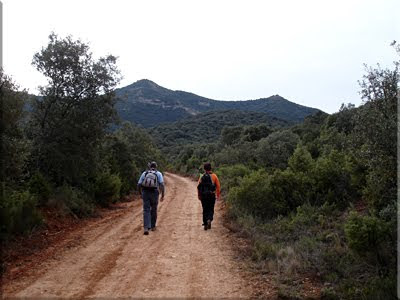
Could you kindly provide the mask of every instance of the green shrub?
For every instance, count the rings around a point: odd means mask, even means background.
[[[322,216],[317,213],[321,210],[320,209],[314,206],[312,206],[308,204],[303,204],[305,205],[298,206],[295,213],[292,214],[290,220],[290,224],[299,229],[303,227],[309,227],[318,224],[320,220],[319,217]]]
[[[372,251],[376,250],[379,243],[382,238],[385,234],[382,222],[378,218],[370,216],[364,216],[360,215],[356,212],[352,211],[344,227],[349,247],[357,252],[361,254]]]
[[[102,206],[107,207],[110,203],[115,203],[119,198],[121,186],[121,180],[118,175],[113,174],[103,173],[96,178],[95,187],[95,201]]]
[[[186,162],[187,169],[190,170],[197,171],[200,165],[202,165],[202,160],[198,157],[194,155],[190,157]]]
[[[305,146],[303,146],[299,144],[295,150],[292,156],[289,158],[288,163],[290,169],[295,172],[308,172],[312,170],[314,163],[314,162],[310,153]]]
[[[37,209],[37,199],[27,191],[23,192],[15,191],[5,191],[4,199],[2,199],[0,207],[1,225],[1,239],[7,239],[10,235],[26,233],[36,226],[40,225],[43,221],[40,213]]]
[[[37,197],[38,203],[41,205],[45,205],[48,200],[50,196],[51,192],[51,188],[50,184],[42,174],[38,172],[34,175],[31,178],[29,182],[29,192]]]
[[[68,213],[72,213],[74,215],[78,217],[84,217],[89,216],[93,214],[94,208],[93,202],[89,196],[84,192],[78,189],[65,184],[57,189],[54,195],[50,200],[50,204],[56,205],[61,209],[65,209]]]
[[[369,170],[366,179],[366,186],[363,191],[363,195],[367,200],[370,207],[379,210],[383,209],[387,204],[397,198],[397,174],[394,174],[387,171],[389,168],[383,162],[382,165]]]
[[[244,177],[238,187],[233,187],[228,195],[228,202],[233,210],[245,214],[250,214],[263,220],[266,221],[279,215],[286,215],[299,206],[308,201],[310,192],[312,189],[312,183],[308,177],[303,173],[295,173],[288,169],[284,171],[277,170],[271,175],[262,170],[254,172],[249,175]]]
[[[392,300],[398,299],[396,293],[397,289],[397,285],[396,274],[390,274],[389,276],[372,278],[365,286],[362,291],[362,295],[361,299],[379,300],[394,299]]]
[[[259,261],[267,259],[276,259],[277,255],[277,254],[280,249],[279,245],[267,242],[260,240],[256,240],[254,244],[252,254],[252,258],[257,261]]]
[[[277,210],[281,211],[282,209],[280,203],[271,203],[267,197],[265,191],[269,184],[270,177],[264,170],[254,172],[249,175],[244,177],[239,187],[232,187],[228,195],[228,203],[230,208],[236,216],[249,214],[256,217],[266,218],[275,216]],[[279,207],[274,207],[275,204]]]
[[[221,151],[215,154],[215,160],[218,165],[232,165],[242,161],[240,156],[240,152],[238,148],[233,146],[225,146]]]
[[[357,187],[353,186],[352,181],[352,164],[349,163],[349,157],[344,154],[344,153],[333,150],[329,155],[318,158],[312,174],[313,179],[315,183],[313,190],[314,193],[312,201],[314,204],[321,205],[326,202],[333,203],[338,207],[343,209],[348,206],[349,202],[356,198],[357,194]]]
[[[251,171],[249,168],[242,164],[235,164],[237,165],[219,167],[215,172],[217,173],[224,191],[229,192],[230,188],[239,186],[244,176],[248,175]]]
[[[364,258],[378,265],[381,269],[381,274],[394,273],[396,261],[395,257],[396,253],[395,249],[396,247],[394,229],[392,223],[386,222],[378,217],[369,215],[363,216],[353,211],[350,215],[344,226],[344,229],[349,247]]]
[[[268,137],[260,139],[257,143],[257,147],[254,154],[258,164],[261,166],[272,169],[275,168],[286,169],[288,162],[288,160],[292,155],[299,141],[299,136],[290,130],[286,129],[271,133]]]
[[[127,195],[128,195],[133,191],[135,190],[137,185],[137,181],[136,178],[128,178],[126,177],[121,180],[120,197]]]
[[[137,180],[140,174],[138,169],[136,165],[132,162],[131,163],[127,163],[126,165],[120,167],[119,174],[118,172],[121,181],[120,194],[120,196],[124,196],[127,195],[136,189],[137,184]]]
[[[276,210],[275,214],[287,215],[290,211],[294,210],[299,206],[305,203],[309,200],[309,195],[312,189],[313,184],[310,177],[301,172],[295,173],[289,169],[282,171],[277,169],[270,178],[270,183],[265,192],[266,197],[272,202],[275,203],[275,207],[281,206],[281,210]]]

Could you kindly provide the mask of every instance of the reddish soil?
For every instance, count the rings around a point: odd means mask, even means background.
[[[233,248],[232,244],[238,242],[226,227],[222,225],[221,208],[219,202],[216,207],[216,216],[211,230],[204,231],[201,225],[201,204],[197,199],[195,183],[189,179],[166,173],[166,199],[159,204],[158,229],[147,236],[143,235],[141,201],[137,200],[116,205],[110,210],[100,210],[98,217],[80,221],[67,216],[60,221],[50,218],[46,229],[37,231],[27,238],[16,241],[4,251],[3,297],[72,298],[168,297],[173,298],[179,297],[192,298],[204,297],[211,298],[247,298],[253,296],[253,288],[257,285],[257,281],[251,281],[249,275]],[[54,211],[48,211],[44,214],[53,215]]]
[[[65,248],[69,248],[79,244],[81,233],[87,227],[92,227],[104,222],[111,218],[117,217],[125,212],[127,207],[136,204],[119,203],[107,208],[97,208],[95,216],[85,219],[78,219],[69,214],[60,213],[58,209],[47,208],[40,210],[43,216],[45,221],[43,226],[35,229],[27,236],[19,236],[2,247],[2,265],[4,272],[2,275],[2,284],[7,285],[12,281],[19,278],[33,275],[37,272],[36,267],[42,262],[47,259],[52,258]],[[134,201],[132,197],[127,201]]]

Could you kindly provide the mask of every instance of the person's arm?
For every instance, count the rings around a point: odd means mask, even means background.
[[[215,181],[216,189],[216,199],[218,200],[220,198],[221,190],[220,183],[218,178],[216,174],[212,174],[215,176],[213,176]]]
[[[140,177],[137,185],[137,189],[140,195],[142,194],[142,183],[144,179],[144,176],[145,172],[143,172]]]
[[[201,181],[202,174],[201,176],[200,174],[197,187],[198,198],[201,202],[201,195],[200,191],[198,187]]]
[[[161,201],[165,200],[164,199],[165,190],[164,183],[160,183],[159,185],[159,189],[161,193]]]
[[[161,201],[165,200],[164,199],[165,193],[165,188],[164,183],[163,176],[161,172],[157,172],[157,174],[159,182],[159,189],[161,193]]]

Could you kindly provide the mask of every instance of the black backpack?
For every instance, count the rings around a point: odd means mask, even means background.
[[[200,180],[198,187],[197,187],[202,196],[206,196],[215,193],[216,189],[216,187],[212,180],[211,175],[212,174],[206,173],[204,174],[203,174]]]

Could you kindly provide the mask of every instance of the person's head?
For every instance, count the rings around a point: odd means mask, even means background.
[[[211,163],[207,163],[209,162],[205,163],[203,168],[204,168],[205,171],[211,171]]]
[[[152,169],[156,169],[157,167],[157,163],[154,161],[153,161],[149,163],[149,168]]]

